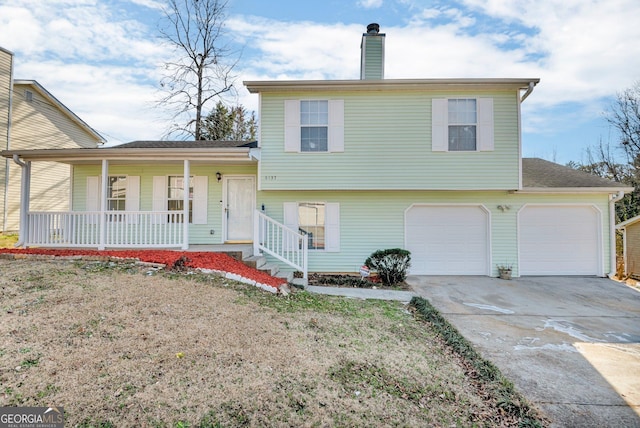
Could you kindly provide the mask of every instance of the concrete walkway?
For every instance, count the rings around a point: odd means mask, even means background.
[[[485,277],[413,277],[406,280],[419,295],[425,298],[472,343],[483,356],[497,365],[523,395],[548,416],[553,427],[640,427],[640,293],[623,284],[601,278],[555,277],[536,277],[520,278],[509,281]]]
[[[367,299],[390,300],[394,301],[409,302],[415,294],[414,292],[382,289],[356,288],[344,288],[320,286],[305,286],[305,290],[314,293],[348,297],[352,298]]]

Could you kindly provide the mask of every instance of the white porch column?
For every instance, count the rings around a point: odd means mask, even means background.
[[[21,195],[20,200],[21,204],[20,209],[19,242],[19,245],[26,246],[29,241],[29,230],[30,228],[29,224],[30,196],[31,166],[31,161],[27,161],[22,164],[18,164],[22,167],[21,174]]]
[[[108,171],[109,165],[107,159],[103,159],[102,164],[100,206],[100,215],[99,228],[100,234],[99,245],[98,249],[103,251],[106,247],[106,220],[107,202],[108,180]]]
[[[190,186],[190,161],[185,159],[184,162],[183,185],[184,189],[183,196],[183,240],[182,249],[186,251],[189,247],[189,208],[190,192],[189,194]]]

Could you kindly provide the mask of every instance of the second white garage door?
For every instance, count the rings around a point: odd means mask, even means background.
[[[523,207],[518,216],[520,259],[520,275],[602,275],[600,211],[592,206],[557,205],[553,206],[544,205],[538,206],[532,205]]]
[[[412,259],[410,273],[414,275],[488,275],[489,257],[490,252],[489,239],[489,215],[486,209],[481,206],[453,205],[415,205],[407,210],[405,216],[405,235],[406,249],[410,251]]]

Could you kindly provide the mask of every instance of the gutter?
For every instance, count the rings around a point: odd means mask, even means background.
[[[610,194],[609,206],[610,240],[610,271],[608,277],[612,280],[616,273],[617,264],[616,253],[616,236],[615,213],[615,203],[621,200],[624,196],[625,193],[622,189],[615,194]],[[625,264],[625,272],[626,270],[626,262]],[[625,232],[625,239],[626,237],[626,230]]]

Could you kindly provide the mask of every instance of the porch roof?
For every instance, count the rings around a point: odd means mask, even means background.
[[[179,162],[188,160],[194,163],[211,162],[234,164],[256,163],[259,156],[259,149],[256,142],[238,141],[135,141],[117,146],[94,148],[14,150],[0,151],[0,156],[11,159],[15,156],[24,161],[49,161],[70,164],[98,164],[104,159],[118,163],[160,162],[166,163]]]

